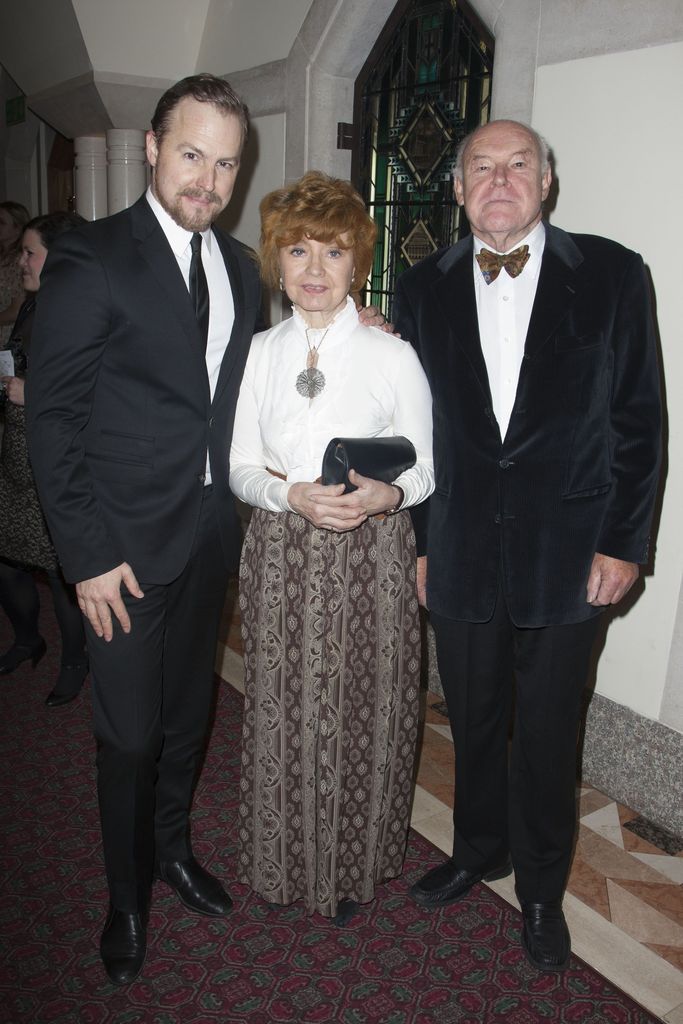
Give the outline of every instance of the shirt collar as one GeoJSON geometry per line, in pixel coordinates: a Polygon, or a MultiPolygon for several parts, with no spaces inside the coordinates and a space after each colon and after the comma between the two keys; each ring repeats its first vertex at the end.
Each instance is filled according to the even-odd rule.
{"type": "MultiPolygon", "coordinates": [[[[350,295],[348,295],[345,303],[330,322],[327,329],[329,339],[332,340],[336,335],[344,334],[348,327],[353,321],[358,319],[358,313],[354,302],[350,295]]],[[[322,329],[314,328],[309,328],[305,320],[296,308],[292,304],[293,320],[298,332],[303,336],[306,336],[306,331],[316,331],[320,333],[322,329]]]]}
{"type": "MultiPolygon", "coordinates": [[[[193,232],[187,230],[177,224],[160,203],[149,186],[146,193],[146,198],[162,229],[176,258],[181,259],[188,251],[193,232]]],[[[201,233],[203,241],[207,248],[208,254],[211,255],[211,248],[213,236],[211,226],[205,231],[201,233]]]]}
{"type": "MultiPolygon", "coordinates": [[[[526,243],[529,247],[529,258],[524,269],[524,274],[512,280],[519,282],[523,276],[526,283],[537,280],[540,270],[545,243],[545,227],[542,220],[526,236],[506,251],[511,251],[526,243]]],[[[473,252],[473,264],[475,271],[475,281],[483,282],[484,278],[481,273],[475,258],[477,253],[483,248],[489,248],[477,236],[473,236],[474,245],[473,252]]],[[[510,283],[507,275],[503,273],[486,289],[486,294],[492,295],[496,293],[495,284],[499,282],[510,283]]]]}
{"type": "MultiPolygon", "coordinates": [[[[525,244],[529,245],[530,258],[536,258],[541,255],[544,247],[545,239],[545,228],[542,219],[529,233],[526,237],[517,242],[503,253],[510,252],[525,244]]],[[[485,243],[475,235],[473,235],[474,249],[474,255],[480,252],[482,248],[490,248],[489,244],[485,243]]]]}

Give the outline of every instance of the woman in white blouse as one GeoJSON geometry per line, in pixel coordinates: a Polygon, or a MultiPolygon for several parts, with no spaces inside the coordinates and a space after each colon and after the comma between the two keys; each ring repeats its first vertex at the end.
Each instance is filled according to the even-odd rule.
{"type": "Polygon", "coordinates": [[[240,601],[246,672],[246,690],[239,825],[239,878],[272,904],[287,905],[302,898],[307,908],[344,926],[360,905],[373,899],[376,884],[401,874],[408,826],[418,711],[420,633],[415,582],[415,544],[408,507],[426,499],[433,489],[431,399],[426,379],[412,347],[398,338],[361,324],[350,291],[359,289],[369,274],[376,229],[351,184],[311,171],[297,183],[267,195],[262,203],[262,267],[266,282],[282,287],[293,304],[293,317],[254,338],[238,402],[230,462],[232,491],[254,509],[244,546],[240,575],[240,601]],[[406,435],[416,447],[417,463],[390,484],[350,474],[357,490],[343,495],[343,486],[318,483],[324,449],[334,436],[376,437],[406,435]]]}

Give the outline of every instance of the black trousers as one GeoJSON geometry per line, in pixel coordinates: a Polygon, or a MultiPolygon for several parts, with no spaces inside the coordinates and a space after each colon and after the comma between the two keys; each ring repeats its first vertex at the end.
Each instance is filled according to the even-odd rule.
{"type": "Polygon", "coordinates": [[[116,622],[113,640],[107,644],[87,628],[93,687],[94,730],[97,741],[98,792],[106,870],[112,902],[120,911],[133,912],[146,906],[155,860],[185,860],[190,854],[189,815],[193,788],[202,751],[212,701],[214,664],[218,630],[227,583],[212,489],[207,486],[191,556],[181,575],[169,585],[148,585],[138,580],[145,596],[139,600],[127,595],[125,602],[131,618],[132,631],[126,636],[116,622]]]}
{"type": "Polygon", "coordinates": [[[454,857],[459,866],[474,869],[503,862],[510,853],[514,867],[518,897],[523,901],[541,902],[560,899],[567,879],[575,830],[576,755],[582,691],[585,685],[599,616],[577,624],[524,629],[514,626],[501,593],[493,617],[487,623],[469,623],[431,614],[431,621],[435,631],[438,667],[448,707],[455,749],[454,857]],[[508,752],[508,737],[514,692],[513,744],[508,752]]]}

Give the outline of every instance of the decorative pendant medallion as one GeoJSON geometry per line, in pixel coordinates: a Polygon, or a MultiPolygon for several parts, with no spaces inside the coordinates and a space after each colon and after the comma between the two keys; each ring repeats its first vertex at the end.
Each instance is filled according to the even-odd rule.
{"type": "Polygon", "coordinates": [[[326,383],[324,374],[318,369],[314,367],[309,367],[299,373],[296,380],[296,391],[303,397],[310,399],[314,398],[321,393],[324,388],[326,383]]]}

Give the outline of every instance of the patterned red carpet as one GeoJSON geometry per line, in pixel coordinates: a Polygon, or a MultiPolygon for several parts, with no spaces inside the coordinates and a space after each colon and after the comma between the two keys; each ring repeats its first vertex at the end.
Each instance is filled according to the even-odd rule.
{"type": "MultiPolygon", "coordinates": [[[[564,976],[540,975],[527,964],[519,947],[519,914],[481,885],[463,903],[429,915],[406,897],[407,886],[442,855],[412,832],[404,877],[382,888],[381,897],[344,931],[319,919],[307,919],[300,906],[273,912],[233,879],[241,698],[225,685],[219,685],[214,727],[194,805],[194,846],[199,859],[224,878],[236,901],[233,914],[223,921],[190,915],[163,883],[156,883],[150,925],[150,945],[143,975],[128,989],[118,990],[109,984],[99,962],[98,943],[106,903],[96,805],[88,685],[76,703],[50,711],[42,705],[58,666],[53,644],[37,669],[24,666],[0,683],[0,1023],[11,1024],[276,1024],[287,1022],[318,1024],[540,1024],[643,1024],[657,1020],[575,957],[564,976]]],[[[51,642],[54,630],[47,606],[43,614],[44,635],[51,642]]],[[[0,626],[0,651],[10,644],[4,616],[0,626]]]]}

